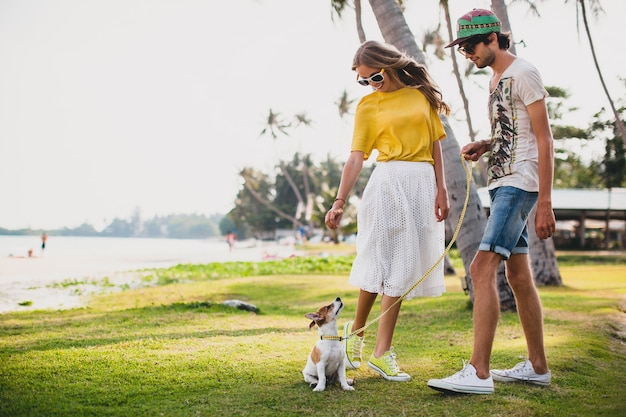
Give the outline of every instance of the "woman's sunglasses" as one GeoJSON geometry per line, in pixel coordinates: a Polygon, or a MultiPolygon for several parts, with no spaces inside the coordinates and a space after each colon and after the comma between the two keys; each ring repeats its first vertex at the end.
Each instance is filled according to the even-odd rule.
{"type": "Polygon", "coordinates": [[[384,74],[384,68],[379,72],[374,74],[367,78],[359,78],[359,76],[357,73],[357,82],[361,85],[366,86],[370,84],[370,82],[379,83],[383,81],[384,79],[383,72],[384,74]]]}

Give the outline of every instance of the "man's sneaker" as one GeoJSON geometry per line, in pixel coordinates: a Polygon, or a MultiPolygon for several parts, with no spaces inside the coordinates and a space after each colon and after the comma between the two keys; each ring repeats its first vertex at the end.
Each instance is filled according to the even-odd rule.
{"type": "Polygon", "coordinates": [[[516,382],[521,381],[546,386],[551,385],[551,372],[549,371],[544,374],[536,374],[534,368],[530,361],[527,359],[521,362],[520,362],[510,369],[504,370],[492,370],[491,374],[494,380],[501,382],[516,382]]]}
{"type": "Polygon", "coordinates": [[[348,337],[351,334],[353,321],[350,321],[344,324],[344,332],[343,336],[345,340],[345,363],[347,369],[356,369],[360,367],[362,355],[362,351],[364,342],[364,338],[357,335],[355,335],[348,337]]]}
{"type": "Polygon", "coordinates": [[[379,373],[384,379],[392,381],[409,381],[411,377],[400,370],[396,362],[396,356],[392,348],[377,359],[373,354],[370,357],[368,364],[369,367],[379,373]]]}
{"type": "Polygon", "coordinates": [[[431,388],[445,393],[484,394],[494,394],[494,387],[493,380],[491,376],[485,379],[479,378],[476,374],[476,370],[473,365],[463,362],[464,366],[462,370],[446,378],[440,379],[430,379],[427,384],[431,388]]]}

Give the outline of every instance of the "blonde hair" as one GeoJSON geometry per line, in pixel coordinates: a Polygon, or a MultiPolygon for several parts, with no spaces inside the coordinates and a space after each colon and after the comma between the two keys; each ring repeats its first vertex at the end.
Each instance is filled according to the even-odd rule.
{"type": "Polygon", "coordinates": [[[425,96],[431,105],[438,113],[442,113],[446,115],[450,115],[450,108],[443,100],[441,92],[436,84],[429,74],[425,66],[419,63],[411,57],[401,52],[392,45],[383,43],[376,41],[366,41],[359,48],[355,54],[353,61],[352,70],[356,70],[358,66],[363,65],[368,67],[385,69],[385,75],[394,81],[406,87],[418,88],[425,96]]]}

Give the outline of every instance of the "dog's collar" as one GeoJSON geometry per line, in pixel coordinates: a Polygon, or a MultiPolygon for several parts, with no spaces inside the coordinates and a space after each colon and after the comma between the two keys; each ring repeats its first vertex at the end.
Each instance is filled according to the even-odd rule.
{"type": "Polygon", "coordinates": [[[346,339],[348,338],[346,338],[341,336],[325,335],[321,335],[320,338],[320,340],[333,340],[340,341],[340,342],[346,339]]]}

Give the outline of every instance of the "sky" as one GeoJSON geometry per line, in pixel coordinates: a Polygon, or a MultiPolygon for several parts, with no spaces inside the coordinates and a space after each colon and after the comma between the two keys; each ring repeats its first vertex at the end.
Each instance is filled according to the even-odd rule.
{"type": "MultiPolygon", "coordinates": [[[[246,0],[217,2],[209,0],[0,0],[0,228],[56,229],[89,223],[100,230],[115,218],[127,219],[138,209],[144,219],[171,214],[225,214],[232,208],[241,184],[238,173],[247,166],[269,173],[280,159],[289,160],[295,152],[310,153],[317,162],[330,156],[341,162],[349,156],[352,118],[340,119],[335,103],[344,91],[357,100],[372,90],[357,85],[350,63],[359,43],[354,24],[354,11],[348,10],[342,19],[332,18],[329,0],[246,0]],[[312,121],[311,127],[295,126],[287,137],[260,136],[270,109],[288,119],[305,112],[312,121]]],[[[545,84],[566,88],[572,96],[568,102],[580,109],[567,115],[564,122],[586,128],[595,112],[608,105],[597,76],[582,25],[578,36],[574,1],[553,0],[539,4],[541,17],[533,16],[521,3],[508,7],[514,38],[525,42],[517,46],[518,55],[534,63],[541,73],[545,84]]],[[[592,21],[592,33],[603,74],[615,101],[626,93],[619,77],[626,77],[626,60],[620,44],[626,35],[622,19],[626,12],[624,0],[601,0],[605,13],[592,21]]],[[[427,66],[453,110],[451,121],[460,146],[469,141],[460,99],[450,60],[438,61],[430,52],[427,66]]],[[[425,31],[434,29],[443,18],[435,0],[407,0],[405,16],[419,45],[425,31]]],[[[467,81],[474,127],[483,138],[487,134],[486,99],[487,76],[467,81]]],[[[489,8],[490,0],[450,0],[450,10],[454,20],[473,7],[489,8]]],[[[383,40],[364,0],[365,31],[368,38],[383,40]]]]}

